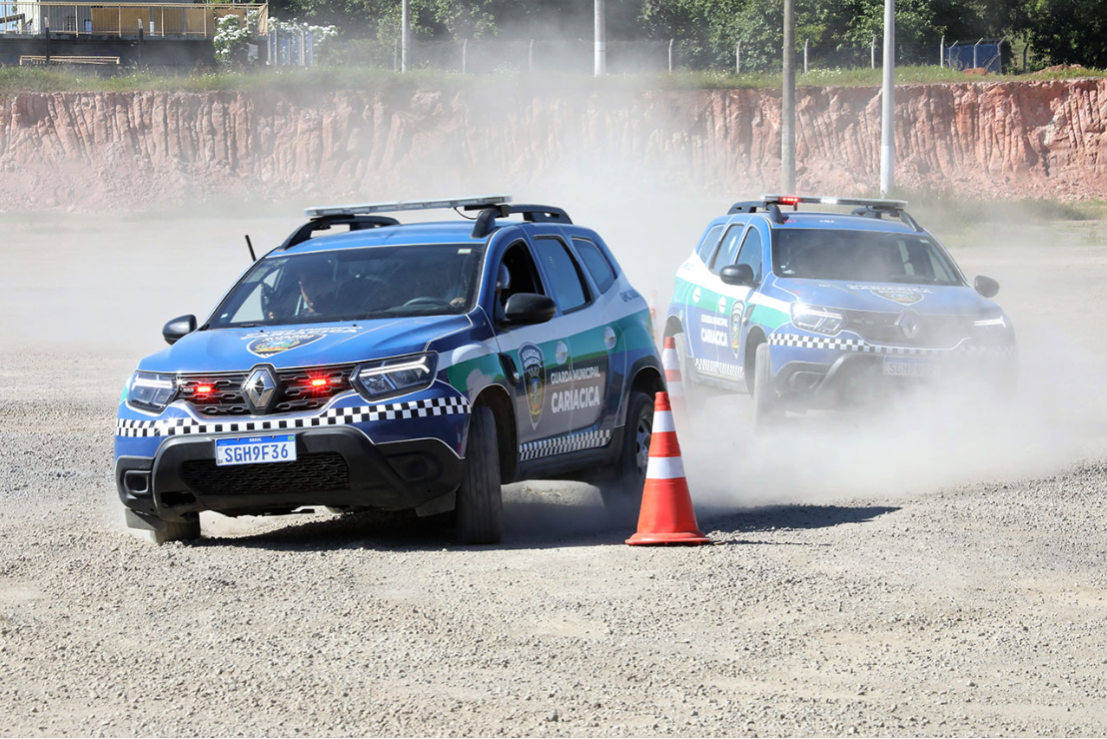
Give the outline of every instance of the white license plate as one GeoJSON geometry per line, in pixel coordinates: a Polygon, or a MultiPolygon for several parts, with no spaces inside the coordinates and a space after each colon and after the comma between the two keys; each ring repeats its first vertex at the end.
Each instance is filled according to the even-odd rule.
{"type": "Polygon", "coordinates": [[[937,376],[941,366],[937,363],[920,360],[913,360],[885,358],[883,370],[883,374],[887,376],[910,377],[928,378],[937,376]]]}
{"type": "Polygon", "coordinates": [[[216,466],[285,462],[296,461],[295,437],[291,435],[239,438],[216,439],[216,466]]]}

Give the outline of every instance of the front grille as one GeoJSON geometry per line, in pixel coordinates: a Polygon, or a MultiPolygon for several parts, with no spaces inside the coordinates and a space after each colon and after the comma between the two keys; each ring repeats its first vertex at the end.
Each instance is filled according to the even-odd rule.
{"type": "MultiPolygon", "coordinates": [[[[281,370],[277,370],[277,398],[267,411],[271,414],[321,409],[333,396],[352,389],[351,379],[356,365],[349,364],[281,370]],[[312,384],[321,380],[322,384],[312,384]]],[[[177,379],[178,397],[193,405],[198,413],[207,416],[248,415],[254,412],[247,403],[242,388],[250,372],[178,375],[177,379]],[[204,387],[211,388],[206,392],[200,392],[204,387]]]]}
{"type": "Polygon", "coordinates": [[[975,329],[972,317],[918,315],[919,331],[913,339],[907,339],[902,331],[896,324],[900,314],[870,311],[844,310],[847,320],[846,329],[858,333],[867,341],[879,344],[945,349],[951,349],[966,338],[974,337],[975,329]]]}
{"type": "Polygon", "coordinates": [[[293,494],[348,490],[349,486],[349,470],[345,459],[337,452],[302,454],[296,461],[275,463],[217,466],[214,460],[192,460],[182,463],[181,478],[192,491],[201,496],[229,496],[249,494],[293,494]]]}

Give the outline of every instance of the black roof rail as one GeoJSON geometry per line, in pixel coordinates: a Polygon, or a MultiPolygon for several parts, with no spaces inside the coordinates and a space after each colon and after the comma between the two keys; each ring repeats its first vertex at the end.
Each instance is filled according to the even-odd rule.
{"type": "Polygon", "coordinates": [[[755,213],[760,209],[766,213],[775,224],[779,225],[784,223],[785,218],[777,204],[770,201],[760,200],[762,201],[741,201],[733,204],[728,211],[728,215],[745,214],[751,214],[755,213]]]}
{"type": "Polygon", "coordinates": [[[503,218],[513,214],[521,214],[525,221],[536,223],[557,223],[571,225],[572,221],[567,212],[560,207],[530,204],[505,204],[488,207],[479,205],[465,206],[464,210],[480,210],[473,229],[472,238],[478,239],[486,237],[494,229],[496,218],[503,218]]]}
{"type": "Polygon", "coordinates": [[[316,232],[329,230],[333,225],[348,225],[350,231],[364,230],[378,227],[399,225],[399,221],[391,217],[368,215],[335,214],[337,215],[326,215],[313,218],[295,231],[274,251],[284,251],[313,238],[316,232]]]}
{"type": "Polygon", "coordinates": [[[869,205],[856,208],[852,211],[852,215],[880,219],[885,215],[897,217],[905,224],[917,232],[921,233],[925,232],[919,223],[902,208],[890,206],[878,206],[869,205]]]}

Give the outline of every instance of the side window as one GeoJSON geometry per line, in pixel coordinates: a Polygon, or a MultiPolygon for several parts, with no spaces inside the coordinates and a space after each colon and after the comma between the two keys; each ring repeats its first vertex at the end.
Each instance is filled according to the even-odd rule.
{"type": "Polygon", "coordinates": [[[755,279],[760,283],[762,276],[762,237],[755,226],[750,228],[743,242],[736,264],[748,264],[752,269],[755,279]]]}
{"type": "Polygon", "coordinates": [[[588,303],[588,296],[578,266],[561,240],[554,237],[537,237],[535,241],[538,256],[548,277],[551,281],[551,289],[554,297],[563,312],[569,312],[588,303]]]}
{"type": "Polygon", "coordinates": [[[745,224],[735,223],[728,228],[716,253],[710,266],[710,270],[714,273],[718,274],[722,267],[733,264],[738,252],[739,241],[745,224]]]}
{"type": "Polygon", "coordinates": [[[580,238],[574,238],[573,243],[585,267],[602,294],[615,282],[615,274],[607,259],[596,244],[589,240],[580,238]]]}
{"type": "Polygon", "coordinates": [[[700,259],[706,263],[709,259],[713,248],[717,242],[724,226],[720,224],[712,228],[707,232],[695,251],[700,259]]]}
{"type": "Polygon", "coordinates": [[[545,295],[536,265],[525,242],[519,240],[508,247],[495,274],[496,306],[497,314],[500,314],[510,296],[517,293],[530,293],[545,295]],[[506,271],[506,280],[501,278],[506,271]]]}

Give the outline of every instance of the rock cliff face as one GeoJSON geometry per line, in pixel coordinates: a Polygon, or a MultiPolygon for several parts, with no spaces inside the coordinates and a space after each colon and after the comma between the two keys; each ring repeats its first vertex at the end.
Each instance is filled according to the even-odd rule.
{"type": "MultiPolygon", "coordinates": [[[[690,193],[724,191],[741,196],[779,187],[780,95],[772,90],[661,91],[502,91],[477,87],[455,92],[340,92],[293,96],[273,92],[205,93],[33,93],[0,95],[0,211],[48,208],[115,209],[226,199],[297,200],[325,198],[410,196],[473,188],[527,187],[548,181],[563,186],[595,177],[614,183],[648,177],[690,193]]],[[[897,88],[897,185],[988,197],[1039,196],[1074,198],[1107,197],[1107,80],[914,85],[897,88]]],[[[846,193],[871,191],[878,178],[880,126],[879,91],[874,88],[800,89],[797,98],[798,185],[802,192],[846,193]]]]}

